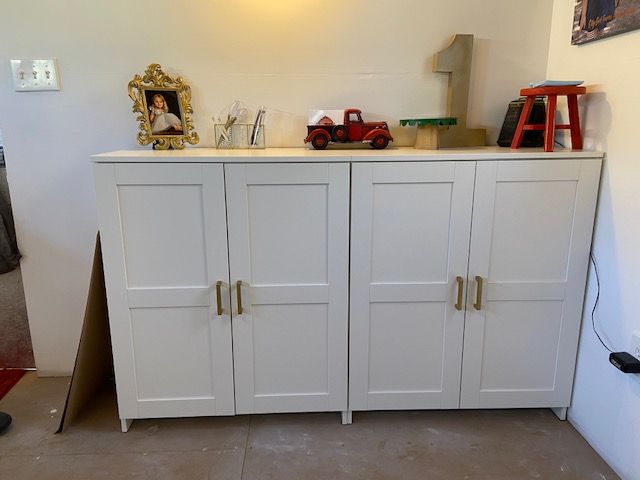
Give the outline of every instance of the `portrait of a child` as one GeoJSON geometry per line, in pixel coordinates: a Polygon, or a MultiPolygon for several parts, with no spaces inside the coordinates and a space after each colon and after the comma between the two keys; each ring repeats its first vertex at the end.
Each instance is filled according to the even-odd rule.
{"type": "Polygon", "coordinates": [[[168,91],[146,90],[145,93],[147,101],[149,119],[151,127],[152,134],[157,135],[180,135],[183,131],[183,127],[177,100],[177,93],[173,91],[168,91]]]}

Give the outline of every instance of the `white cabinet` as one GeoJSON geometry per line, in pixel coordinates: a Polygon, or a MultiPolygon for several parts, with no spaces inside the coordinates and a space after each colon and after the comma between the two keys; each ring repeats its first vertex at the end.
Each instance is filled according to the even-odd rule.
{"type": "Polygon", "coordinates": [[[234,304],[233,336],[236,406],[237,413],[249,413],[347,410],[348,280],[349,164],[225,165],[227,193],[229,253],[234,304]],[[238,315],[238,298],[242,301],[243,313],[238,315]]]}
{"type": "Polygon", "coordinates": [[[375,163],[353,165],[351,235],[350,408],[354,410],[380,409],[561,407],[569,406],[600,169],[600,159],[592,160],[548,160],[424,163],[375,163]]]}
{"type": "Polygon", "coordinates": [[[223,315],[217,315],[215,288],[217,280],[228,281],[228,267],[223,166],[194,164],[177,165],[97,164],[96,183],[103,254],[120,417],[124,419],[174,416],[225,415],[234,414],[234,399],[232,367],[231,320],[228,307],[223,315]]]}
{"type": "Polygon", "coordinates": [[[600,154],[500,152],[420,154],[399,149],[370,156],[341,157],[330,152],[252,152],[236,155],[200,149],[191,152],[120,152],[96,157],[95,175],[119,409],[124,429],[131,419],[140,418],[312,411],[343,411],[343,422],[349,422],[351,410],[546,407],[569,406],[601,162],[600,154]]]}
{"type": "Polygon", "coordinates": [[[101,164],[95,167],[120,415],[122,419],[249,413],[347,410],[349,164],[322,164],[313,165],[101,164]]]}
{"type": "Polygon", "coordinates": [[[574,369],[600,170],[600,160],[563,160],[559,161],[494,162],[478,162],[477,169],[469,267],[470,292],[467,304],[461,408],[558,407],[570,406],[574,369]],[[477,301],[477,276],[484,284],[480,310],[471,305],[477,301]]]}
{"type": "Polygon", "coordinates": [[[350,360],[350,408],[354,410],[383,409],[457,408],[459,404],[460,380],[464,322],[464,283],[456,280],[467,273],[475,168],[475,162],[421,162],[417,163],[369,163],[353,165],[352,180],[350,360]],[[462,298],[456,310],[458,295],[462,298]]]}

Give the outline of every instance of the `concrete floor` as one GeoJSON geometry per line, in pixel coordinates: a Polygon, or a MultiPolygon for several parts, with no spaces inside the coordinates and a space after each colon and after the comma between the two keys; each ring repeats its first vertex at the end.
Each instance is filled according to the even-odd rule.
{"type": "Polygon", "coordinates": [[[108,392],[98,398],[94,406],[63,434],[55,435],[66,394],[68,378],[38,378],[30,372],[0,403],[0,409],[14,415],[14,425],[0,440],[0,479],[150,479],[221,480],[254,479],[319,480],[323,479],[484,480],[544,479],[607,480],[619,478],[572,427],[568,422],[561,422],[548,410],[430,411],[354,413],[354,425],[342,426],[338,414],[295,414],[135,421],[128,434],[120,433],[113,394],[108,392]]]}

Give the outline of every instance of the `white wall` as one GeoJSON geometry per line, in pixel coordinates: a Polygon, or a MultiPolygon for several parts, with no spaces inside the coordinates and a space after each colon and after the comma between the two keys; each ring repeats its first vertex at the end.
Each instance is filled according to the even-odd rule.
{"type": "MultiPolygon", "coordinates": [[[[594,252],[598,261],[602,291],[597,316],[602,336],[615,351],[629,350],[632,331],[640,331],[640,316],[638,312],[640,285],[640,251],[638,244],[640,237],[640,162],[638,156],[640,97],[640,30],[577,47],[570,44],[574,3],[566,0],[555,0],[550,41],[548,79],[584,79],[591,93],[581,102],[585,148],[605,150],[606,154],[594,240],[594,252]]],[[[569,412],[569,419],[622,478],[630,480],[640,478],[640,375],[623,375],[608,363],[608,353],[600,344],[592,331],[590,314],[595,292],[595,278],[591,271],[583,325],[572,406],[569,412]]]]}
{"type": "Polygon", "coordinates": [[[150,63],[159,62],[169,72],[182,75],[192,86],[195,125],[205,147],[214,144],[210,117],[237,98],[254,108],[263,102],[269,109],[267,140],[271,146],[302,146],[308,109],[360,107],[372,117],[389,120],[400,145],[412,143],[412,130],[396,128],[398,118],[423,114],[444,114],[446,77],[431,73],[431,55],[446,46],[451,33],[473,33],[476,37],[469,126],[489,128],[490,139],[495,142],[508,102],[526,82],[545,76],[551,3],[525,0],[459,0],[445,3],[435,0],[323,0],[222,0],[138,0],[26,0],[3,3],[0,36],[0,127],[4,132],[9,177],[20,245],[24,255],[23,271],[36,363],[41,373],[65,374],[72,368],[84,305],[96,224],[95,203],[89,154],[124,148],[138,148],[135,142],[136,126],[126,88],[128,81],[150,63]],[[9,58],[58,57],[63,90],[56,93],[14,93],[11,86],[9,58]]]}

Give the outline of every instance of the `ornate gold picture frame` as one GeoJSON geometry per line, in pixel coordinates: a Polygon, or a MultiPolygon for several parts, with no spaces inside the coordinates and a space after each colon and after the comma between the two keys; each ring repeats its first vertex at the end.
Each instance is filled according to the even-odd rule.
{"type": "Polygon", "coordinates": [[[161,150],[172,149],[183,149],[186,142],[194,145],[199,142],[199,136],[194,130],[193,122],[191,118],[193,111],[191,104],[191,90],[181,77],[173,78],[164,72],[159,64],[154,63],[149,65],[142,76],[136,74],[128,85],[129,96],[134,102],[132,110],[139,115],[135,118],[139,121],[138,143],[142,145],[153,143],[153,148],[161,150]]]}

